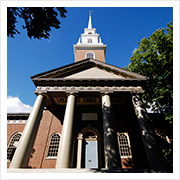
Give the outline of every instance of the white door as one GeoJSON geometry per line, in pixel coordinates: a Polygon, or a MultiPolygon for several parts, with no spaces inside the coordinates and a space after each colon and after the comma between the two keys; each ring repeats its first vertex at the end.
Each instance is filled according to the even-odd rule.
{"type": "Polygon", "coordinates": [[[97,141],[88,141],[87,139],[85,147],[85,168],[98,168],[98,156],[97,145],[97,141]]]}

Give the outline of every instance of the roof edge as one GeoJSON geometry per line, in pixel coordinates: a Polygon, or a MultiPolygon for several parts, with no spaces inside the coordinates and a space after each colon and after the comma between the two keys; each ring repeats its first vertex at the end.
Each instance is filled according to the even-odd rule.
{"type": "Polygon", "coordinates": [[[121,73],[123,75],[128,77],[128,76],[135,79],[142,79],[147,80],[148,77],[131,71],[123,69],[124,68],[117,67],[117,66],[106,63],[99,60],[89,58],[87,59],[82,60],[63,66],[47,71],[31,76],[31,79],[38,78],[36,77],[43,78],[40,76],[46,75],[44,74],[49,74],[53,72],[55,73],[59,73],[58,71],[62,70],[65,71],[69,69],[71,69],[77,67],[82,64],[82,65],[87,63],[91,63],[97,66],[98,68],[108,70],[106,71],[111,71],[118,74],[121,73]]]}

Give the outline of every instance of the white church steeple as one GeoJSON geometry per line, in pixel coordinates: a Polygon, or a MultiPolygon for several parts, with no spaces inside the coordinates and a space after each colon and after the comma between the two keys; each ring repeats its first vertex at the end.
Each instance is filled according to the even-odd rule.
{"type": "Polygon", "coordinates": [[[89,11],[89,15],[88,28],[86,28],[85,27],[84,32],[79,39],[77,44],[73,46],[75,47],[74,48],[75,62],[81,60],[88,58],[96,59],[101,61],[105,62],[106,46],[108,46],[103,44],[101,39],[99,35],[99,34],[96,33],[96,28],[92,28],[92,24],[91,13],[93,11],[89,11]]]}

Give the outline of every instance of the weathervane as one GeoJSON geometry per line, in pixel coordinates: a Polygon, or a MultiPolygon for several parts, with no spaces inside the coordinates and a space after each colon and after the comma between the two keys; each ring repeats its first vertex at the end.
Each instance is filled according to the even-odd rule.
{"type": "Polygon", "coordinates": [[[91,13],[94,11],[89,10],[89,15],[91,18],[91,13]]]}

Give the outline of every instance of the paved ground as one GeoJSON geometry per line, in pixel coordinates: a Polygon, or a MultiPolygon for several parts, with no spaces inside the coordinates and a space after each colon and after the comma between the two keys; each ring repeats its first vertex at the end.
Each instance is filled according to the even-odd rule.
{"type": "Polygon", "coordinates": [[[160,170],[144,169],[117,169],[113,170],[101,169],[79,169],[71,168],[68,168],[64,169],[9,169],[8,168],[7,173],[173,173],[173,170],[159,169],[160,170]]]}

